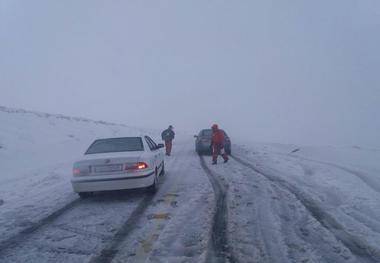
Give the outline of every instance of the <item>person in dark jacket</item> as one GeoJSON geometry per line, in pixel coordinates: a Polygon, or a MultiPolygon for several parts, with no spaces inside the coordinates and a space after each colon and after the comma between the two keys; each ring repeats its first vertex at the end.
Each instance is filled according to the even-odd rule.
{"type": "Polygon", "coordinates": [[[215,165],[217,164],[217,158],[220,154],[223,158],[225,164],[228,160],[228,157],[224,149],[225,143],[225,139],[224,132],[221,130],[219,128],[217,124],[213,124],[215,125],[212,125],[212,164],[215,165]]]}
{"type": "Polygon", "coordinates": [[[173,126],[171,125],[167,128],[169,129],[164,130],[161,135],[162,139],[165,142],[166,154],[168,156],[172,155],[171,154],[172,146],[172,142],[175,136],[175,134],[173,130],[173,126]]]}

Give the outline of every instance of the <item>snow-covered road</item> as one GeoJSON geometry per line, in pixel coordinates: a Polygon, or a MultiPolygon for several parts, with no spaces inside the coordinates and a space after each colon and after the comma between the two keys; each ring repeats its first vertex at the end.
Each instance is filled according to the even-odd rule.
{"type": "MultiPolygon", "coordinates": [[[[351,222],[340,221],[339,212],[331,209],[334,204],[318,200],[308,189],[298,182],[276,175],[273,167],[267,167],[257,159],[250,160],[242,149],[237,150],[229,163],[210,166],[210,156],[199,157],[195,154],[192,141],[184,140],[177,143],[172,157],[166,159],[167,173],[162,177],[160,191],[154,195],[149,195],[140,190],[97,194],[89,199],[79,200],[69,192],[63,199],[67,201],[56,209],[45,215],[42,205],[35,204],[33,208],[43,216],[35,220],[18,226],[18,232],[6,238],[2,237],[0,245],[0,262],[7,262],[268,262],[376,262],[380,261],[379,246],[372,238],[378,238],[378,232],[374,231],[368,238],[362,234],[363,227],[353,228],[346,225],[351,222]]],[[[366,227],[379,227],[378,218],[372,218],[366,227]]],[[[316,188],[322,186],[316,184],[312,186],[310,180],[307,186],[316,188]]],[[[327,188],[321,193],[330,194],[327,188]]],[[[331,164],[325,165],[324,169],[330,168],[331,164]]]]}
{"type": "Polygon", "coordinates": [[[25,141],[25,151],[18,150],[16,139],[29,138],[40,133],[26,129],[15,130],[9,122],[14,120],[5,114],[11,131],[0,129],[2,144],[0,164],[4,172],[0,178],[0,262],[199,262],[236,263],[245,262],[380,262],[380,188],[379,168],[380,151],[375,149],[323,147],[302,147],[291,145],[255,144],[233,145],[233,155],[229,163],[212,166],[210,156],[199,157],[194,150],[194,141],[190,136],[181,135],[176,139],[172,156],[166,159],[166,175],[161,178],[159,191],[155,195],[148,194],[143,190],[121,191],[106,193],[98,193],[87,199],[80,199],[72,191],[69,180],[73,157],[88,144],[90,134],[101,136],[120,135],[133,133],[130,128],[93,124],[81,121],[47,119],[52,128],[49,132],[45,124],[44,132],[56,136],[45,146],[43,137],[25,141]],[[41,150],[49,148],[60,154],[53,155],[41,150]]]}
{"type": "MultiPolygon", "coordinates": [[[[212,189],[207,178],[202,172],[198,159],[189,143],[180,143],[174,151],[174,156],[166,160],[167,174],[162,177],[160,191],[152,196],[141,190],[97,194],[89,199],[82,200],[78,199],[71,193],[67,193],[66,202],[58,208],[32,222],[28,221],[24,227],[18,226],[18,232],[6,238],[2,237],[0,245],[0,262],[87,262],[142,262],[151,261],[180,262],[187,259],[193,262],[202,261],[206,257],[209,234],[212,223],[212,215],[214,206],[212,189]]],[[[44,210],[35,203],[34,210],[44,210]]],[[[9,223],[8,228],[13,227],[9,223]]]]}

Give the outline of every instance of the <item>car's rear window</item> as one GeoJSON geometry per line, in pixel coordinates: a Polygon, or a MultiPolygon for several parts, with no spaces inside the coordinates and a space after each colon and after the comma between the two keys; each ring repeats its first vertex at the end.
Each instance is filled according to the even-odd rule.
{"type": "Polygon", "coordinates": [[[141,137],[123,137],[125,138],[120,138],[100,139],[95,141],[88,149],[85,154],[93,154],[102,153],[119,152],[140,151],[144,151],[143,144],[141,137]]]}
{"type": "Polygon", "coordinates": [[[204,136],[211,137],[212,135],[212,130],[210,129],[208,130],[203,130],[202,132],[202,136],[204,136]]]}
{"type": "MultiPolygon", "coordinates": [[[[201,136],[210,137],[212,136],[212,130],[210,129],[206,129],[208,130],[202,130],[202,132],[201,136]]],[[[222,130],[224,133],[227,138],[228,136],[224,130],[222,130]]]]}

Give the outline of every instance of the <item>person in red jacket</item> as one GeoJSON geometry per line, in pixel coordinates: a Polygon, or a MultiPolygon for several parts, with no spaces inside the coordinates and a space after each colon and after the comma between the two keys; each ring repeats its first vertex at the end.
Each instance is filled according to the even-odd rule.
{"type": "Polygon", "coordinates": [[[224,132],[221,130],[219,128],[217,124],[213,124],[215,125],[212,125],[212,164],[215,165],[217,164],[217,158],[220,154],[223,158],[225,164],[228,160],[228,157],[224,150],[225,140],[224,132]]]}

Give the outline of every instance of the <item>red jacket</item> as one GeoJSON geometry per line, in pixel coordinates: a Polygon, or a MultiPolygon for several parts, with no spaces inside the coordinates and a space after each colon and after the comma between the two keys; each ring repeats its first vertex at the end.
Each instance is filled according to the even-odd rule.
{"type": "Polygon", "coordinates": [[[214,145],[218,144],[220,145],[224,145],[225,137],[223,131],[219,130],[215,130],[217,131],[213,131],[212,138],[212,144],[214,145]]]}

